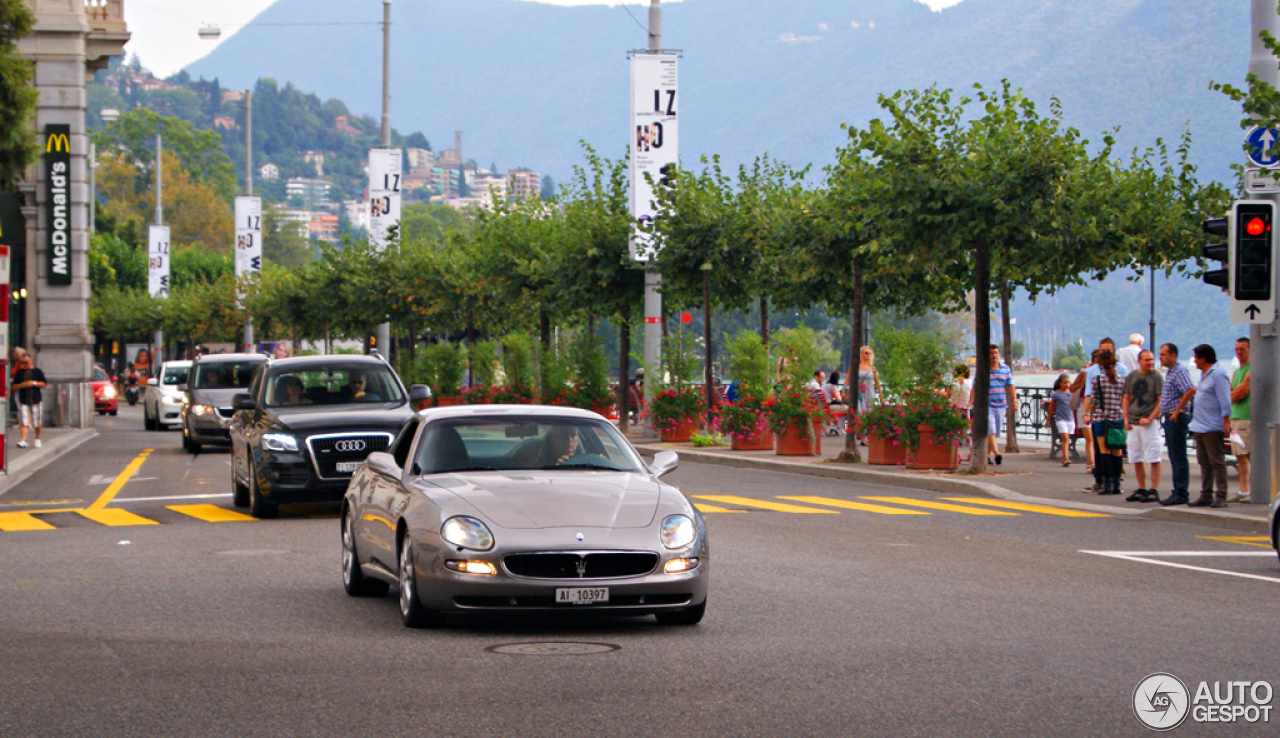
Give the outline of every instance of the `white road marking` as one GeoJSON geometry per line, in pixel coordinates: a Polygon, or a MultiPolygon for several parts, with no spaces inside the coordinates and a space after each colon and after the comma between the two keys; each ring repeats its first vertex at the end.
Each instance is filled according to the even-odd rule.
{"type": "Polygon", "coordinates": [[[225,498],[234,496],[230,493],[222,494],[209,494],[178,496],[156,497],[132,498],[115,499],[113,503],[154,501],[188,500],[193,499],[225,498]]]}
{"type": "MultiPolygon", "coordinates": [[[[105,477],[102,475],[94,474],[87,483],[88,486],[99,485],[107,485],[114,481],[115,477],[105,477]]],[[[129,481],[153,481],[160,478],[147,478],[131,477],[129,481]]]]}
{"type": "Polygon", "coordinates": [[[1080,550],[1081,553],[1200,572],[1225,575],[1254,580],[1271,582],[1280,584],[1280,577],[1271,577],[1253,574],[1215,569],[1160,560],[1155,557],[1204,557],[1213,558],[1276,557],[1276,552],[1252,551],[1161,551],[1139,552],[1109,551],[1096,551],[1080,550]]]}

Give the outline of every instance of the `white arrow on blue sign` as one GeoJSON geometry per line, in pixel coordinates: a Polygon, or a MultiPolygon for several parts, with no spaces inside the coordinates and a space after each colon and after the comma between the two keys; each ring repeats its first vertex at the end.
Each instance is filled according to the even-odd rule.
{"type": "Polygon", "coordinates": [[[1280,141],[1280,132],[1274,129],[1255,126],[1249,130],[1246,136],[1247,150],[1247,157],[1253,165],[1261,167],[1272,167],[1280,163],[1280,147],[1276,146],[1277,141],[1280,141]]]}

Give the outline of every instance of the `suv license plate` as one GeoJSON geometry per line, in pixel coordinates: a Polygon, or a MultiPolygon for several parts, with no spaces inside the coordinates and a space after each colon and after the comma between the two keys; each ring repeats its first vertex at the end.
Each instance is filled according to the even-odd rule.
{"type": "Polygon", "coordinates": [[[568,604],[583,605],[599,603],[607,603],[609,599],[609,589],[605,587],[595,588],[556,588],[556,603],[561,604],[568,604]]]}
{"type": "Polygon", "coordinates": [[[359,467],[362,462],[337,462],[335,466],[337,472],[353,473],[359,467]]]}

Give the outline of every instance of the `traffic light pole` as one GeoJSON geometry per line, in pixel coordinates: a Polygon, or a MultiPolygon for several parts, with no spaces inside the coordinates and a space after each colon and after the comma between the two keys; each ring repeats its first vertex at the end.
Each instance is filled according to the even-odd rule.
{"type": "MultiPolygon", "coordinates": [[[[1271,424],[1280,423],[1280,382],[1275,381],[1280,372],[1280,321],[1274,321],[1267,325],[1250,325],[1251,361],[1251,377],[1249,402],[1252,434],[1250,453],[1251,466],[1249,484],[1252,502],[1256,504],[1269,504],[1271,497],[1271,424]]],[[[1274,87],[1280,87],[1280,69],[1277,60],[1261,41],[1260,35],[1263,30],[1280,37],[1280,23],[1275,0],[1252,0],[1251,17],[1251,49],[1249,71],[1274,87]]],[[[1280,205],[1280,193],[1255,194],[1253,199],[1267,199],[1280,205]]],[[[1274,295],[1278,285],[1273,284],[1272,290],[1274,295]]]]}

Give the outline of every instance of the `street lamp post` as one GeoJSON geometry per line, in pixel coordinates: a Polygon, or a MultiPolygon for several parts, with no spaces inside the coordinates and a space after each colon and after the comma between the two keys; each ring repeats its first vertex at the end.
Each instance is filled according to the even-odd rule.
{"type": "MultiPolygon", "coordinates": [[[[382,88],[382,111],[380,131],[380,146],[385,149],[391,147],[390,99],[390,39],[391,17],[391,0],[383,0],[383,23],[382,88]]],[[[390,345],[390,322],[384,322],[377,325],[376,338],[377,350],[390,361],[391,356],[390,345]]]]}

